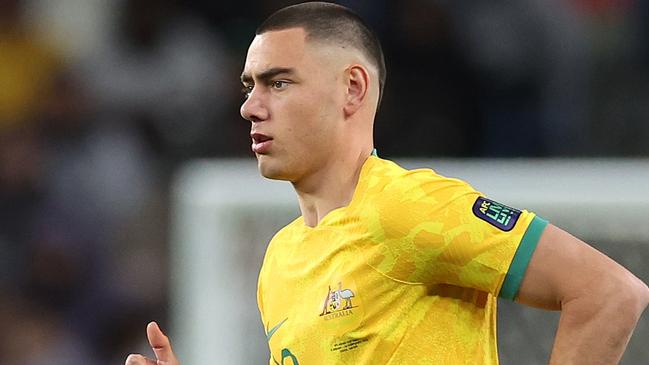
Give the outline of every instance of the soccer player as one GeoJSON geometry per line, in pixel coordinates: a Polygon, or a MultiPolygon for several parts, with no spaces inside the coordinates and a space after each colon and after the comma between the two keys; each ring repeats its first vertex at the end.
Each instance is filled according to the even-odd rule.
{"type": "MultiPolygon", "coordinates": [[[[551,364],[614,364],[619,361],[637,322],[649,301],[649,288],[630,272],[593,248],[531,212],[514,209],[487,198],[463,181],[444,177],[428,169],[410,171],[375,155],[372,137],[374,120],[387,74],[379,42],[359,17],[343,6],[324,3],[305,3],[281,9],[261,24],[248,51],[241,79],[247,95],[240,114],[251,123],[252,146],[262,176],[292,182],[302,215],[277,233],[270,243],[259,275],[258,303],[271,354],[268,364],[472,364],[497,364],[496,307],[497,296],[549,310],[562,310],[550,360],[551,364]]],[[[179,364],[166,337],[154,322],[146,329],[159,364],[179,364]]],[[[130,355],[128,365],[157,364],[139,355],[130,355]]],[[[427,85],[413,85],[424,91],[427,85]]]]}

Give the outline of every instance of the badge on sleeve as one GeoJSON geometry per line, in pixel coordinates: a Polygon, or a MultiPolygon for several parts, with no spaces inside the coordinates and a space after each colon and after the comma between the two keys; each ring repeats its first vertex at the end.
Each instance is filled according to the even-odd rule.
{"type": "Polygon", "coordinates": [[[507,206],[483,197],[478,197],[473,206],[473,213],[479,218],[485,221],[503,231],[509,231],[513,229],[521,213],[521,211],[507,206]]]}

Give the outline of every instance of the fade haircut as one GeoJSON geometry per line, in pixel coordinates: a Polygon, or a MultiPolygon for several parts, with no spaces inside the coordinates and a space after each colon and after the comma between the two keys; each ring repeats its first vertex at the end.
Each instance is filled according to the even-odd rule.
{"type": "Polygon", "coordinates": [[[285,30],[291,28],[303,28],[306,33],[306,39],[326,42],[348,47],[350,46],[362,52],[365,57],[378,70],[379,84],[379,100],[378,105],[380,105],[386,78],[386,67],[383,52],[378,38],[358,15],[351,10],[343,6],[325,2],[307,2],[282,8],[267,18],[256,30],[256,35],[260,35],[269,31],[285,30]]]}

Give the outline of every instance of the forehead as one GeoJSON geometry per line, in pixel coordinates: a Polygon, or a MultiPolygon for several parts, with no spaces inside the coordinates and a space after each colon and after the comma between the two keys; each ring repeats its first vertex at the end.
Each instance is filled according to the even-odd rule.
{"type": "Polygon", "coordinates": [[[324,55],[320,51],[321,46],[311,41],[306,41],[306,32],[301,28],[291,28],[286,30],[269,31],[256,36],[249,47],[243,73],[246,75],[253,75],[268,69],[278,67],[282,67],[299,69],[305,67],[309,67],[324,55]]]}

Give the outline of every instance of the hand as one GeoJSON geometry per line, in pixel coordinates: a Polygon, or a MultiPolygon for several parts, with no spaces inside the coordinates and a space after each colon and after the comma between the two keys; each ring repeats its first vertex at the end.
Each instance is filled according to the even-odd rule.
{"type": "Polygon", "coordinates": [[[151,359],[139,354],[130,354],[125,361],[125,365],[180,365],[173,351],[169,340],[159,327],[156,322],[150,322],[147,326],[147,335],[149,343],[155,354],[157,360],[151,359]]]}

